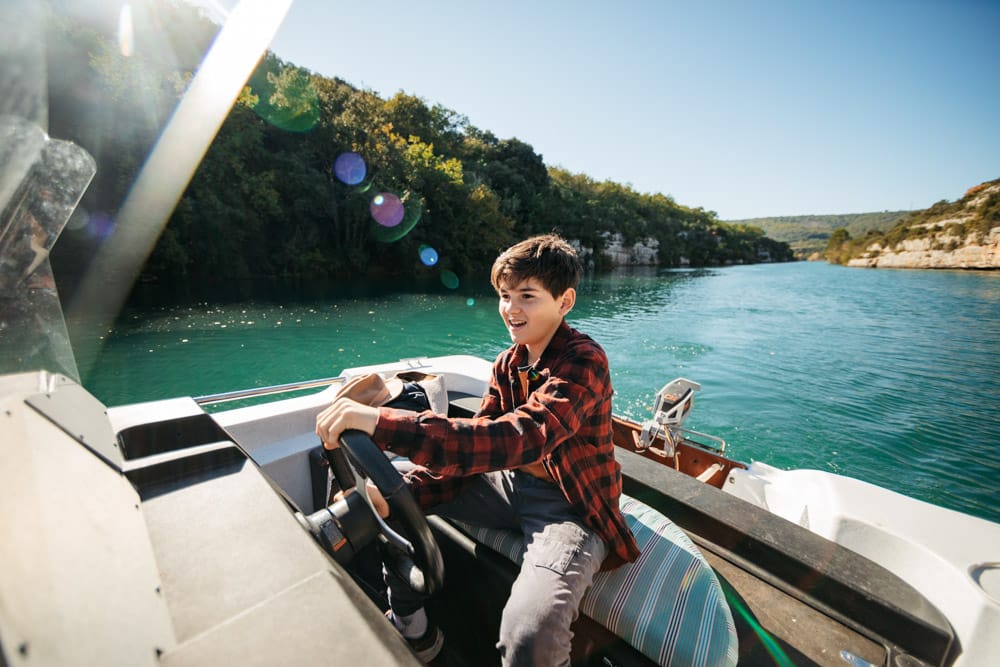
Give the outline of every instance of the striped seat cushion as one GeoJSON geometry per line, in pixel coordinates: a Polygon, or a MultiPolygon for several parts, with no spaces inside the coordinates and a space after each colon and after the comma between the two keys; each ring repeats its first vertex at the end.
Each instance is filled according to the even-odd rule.
{"type": "MultiPolygon", "coordinates": [[[[737,636],[732,616],[714,572],[688,537],[666,517],[643,503],[623,495],[620,507],[640,547],[641,555],[635,563],[598,574],[592,587],[582,601],[581,611],[660,665],[689,665],[695,667],[731,667],[737,664],[737,636]]],[[[520,565],[523,552],[523,541],[519,533],[507,530],[486,528],[462,522],[452,521],[474,539],[520,565]]]]}

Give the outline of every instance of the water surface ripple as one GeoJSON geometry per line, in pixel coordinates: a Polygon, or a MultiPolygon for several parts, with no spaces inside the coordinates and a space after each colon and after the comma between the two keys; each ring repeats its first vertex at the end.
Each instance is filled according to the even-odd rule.
{"type": "MultiPolygon", "coordinates": [[[[1000,463],[1000,273],[858,270],[812,262],[693,271],[632,273],[588,279],[583,285],[570,323],[595,337],[608,350],[616,392],[615,411],[640,420],[648,415],[656,389],[680,375],[703,384],[689,427],[726,438],[735,459],[761,460],[783,468],[814,468],[856,477],[934,503],[1000,521],[995,482],[1000,463]]],[[[126,313],[104,344],[99,367],[84,383],[111,405],[177,395],[197,395],[338,374],[342,368],[409,357],[464,353],[491,358],[508,343],[491,294],[447,294],[431,295],[399,294],[373,297],[311,299],[300,303],[252,302],[126,313]]]]}

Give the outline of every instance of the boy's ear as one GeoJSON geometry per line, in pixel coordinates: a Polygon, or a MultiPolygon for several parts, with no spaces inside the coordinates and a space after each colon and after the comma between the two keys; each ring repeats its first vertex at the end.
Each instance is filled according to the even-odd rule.
{"type": "Polygon", "coordinates": [[[575,304],[576,292],[574,288],[569,288],[558,298],[559,304],[559,308],[560,314],[564,316],[571,311],[575,304]]]}

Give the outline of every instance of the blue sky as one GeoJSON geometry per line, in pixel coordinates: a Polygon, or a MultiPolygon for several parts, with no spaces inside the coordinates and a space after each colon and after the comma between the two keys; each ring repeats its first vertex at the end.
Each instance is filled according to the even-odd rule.
{"type": "Polygon", "coordinates": [[[722,219],[786,215],[847,213],[924,208],[941,199],[959,199],[968,187],[1000,176],[1000,0],[698,2],[478,1],[383,2],[296,0],[271,47],[282,59],[389,97],[401,90],[463,114],[478,128],[527,142],[551,165],[626,184],[641,192],[663,192],[684,205],[716,211],[722,219]]]}

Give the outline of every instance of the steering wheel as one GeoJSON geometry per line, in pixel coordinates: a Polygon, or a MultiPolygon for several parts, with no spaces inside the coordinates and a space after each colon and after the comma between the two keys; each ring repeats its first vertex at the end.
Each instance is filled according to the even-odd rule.
{"type": "Polygon", "coordinates": [[[344,457],[345,450],[360,475],[371,480],[384,497],[390,509],[390,515],[404,534],[399,534],[372,509],[382,535],[400,557],[388,559],[387,565],[417,593],[430,596],[440,590],[443,584],[444,572],[443,558],[425,517],[400,474],[368,435],[362,431],[348,430],[341,435],[341,449],[324,449],[334,475],[343,490],[347,490],[355,485],[354,476],[344,457]]]}

